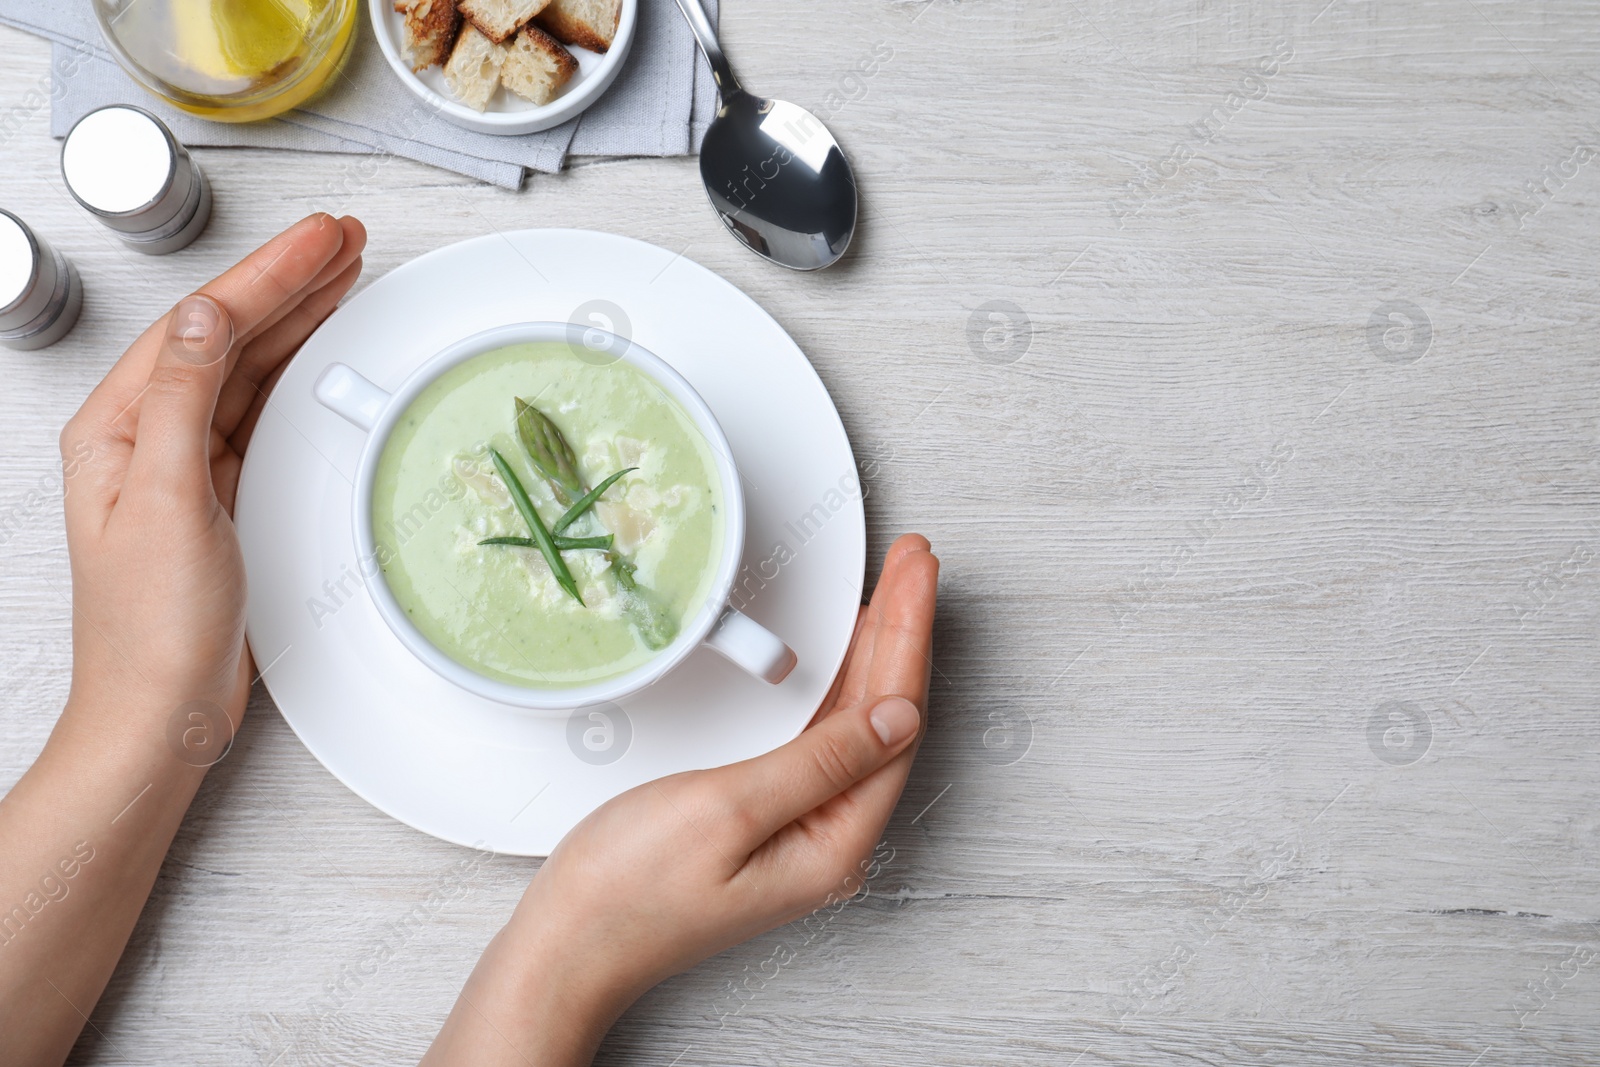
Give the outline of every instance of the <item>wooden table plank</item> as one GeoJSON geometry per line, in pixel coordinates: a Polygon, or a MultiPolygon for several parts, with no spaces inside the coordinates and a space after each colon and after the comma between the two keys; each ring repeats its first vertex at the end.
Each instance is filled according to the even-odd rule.
{"type": "MultiPolygon", "coordinates": [[[[341,204],[347,157],[200,150],[219,195],[211,229],[185,254],[135,262],[64,196],[43,111],[4,144],[0,198],[79,262],[90,287],[83,322],[47,353],[0,353],[0,527],[0,782],[13,782],[40,748],[64,696],[70,664],[67,561],[51,482],[56,431],[142,322],[300,214],[344,206],[369,224],[368,277],[491,227],[566,225],[612,230],[685,252],[748,291],[796,336],[833,392],[865,466],[872,551],[906,528],[928,532],[945,562],[933,730],[887,837],[896,855],[865,897],[819,927],[776,930],[656,989],[621,1021],[600,1063],[1225,1063],[1578,1064],[1600,1060],[1600,896],[1593,859],[1600,836],[1599,612],[1593,555],[1600,550],[1597,174],[1578,147],[1600,148],[1600,24],[1580,1],[1439,0],[1425,4],[887,2],[728,6],[726,45],[753,87],[822,109],[859,167],[866,211],[857,249],[837,270],[802,278],[763,265],[726,239],[704,205],[693,160],[585,161],[512,195],[399,159],[385,163],[341,204]],[[1392,704],[1426,715],[1427,743],[1383,747],[1392,704]],[[993,300],[1018,309],[1025,332],[973,314],[993,300]],[[760,966],[783,943],[796,959],[769,981],[760,966]],[[893,52],[870,77],[850,73],[878,47],[893,52]]],[[[537,865],[503,857],[461,873],[463,852],[387,820],[322,771],[259,692],[235,752],[209,776],[74,1064],[390,1063],[420,1056],[467,971],[537,865]]],[[[49,70],[41,42],[1,29],[0,110],[21,105],[49,70]]]]}

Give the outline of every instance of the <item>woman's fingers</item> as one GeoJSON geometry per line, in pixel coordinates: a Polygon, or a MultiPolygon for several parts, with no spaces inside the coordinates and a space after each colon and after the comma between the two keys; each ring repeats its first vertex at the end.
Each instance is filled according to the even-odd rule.
{"type": "Polygon", "coordinates": [[[932,630],[936,604],[939,562],[926,547],[912,546],[898,561],[894,581],[881,607],[876,604],[869,608],[869,614],[879,614],[872,659],[866,683],[868,693],[874,696],[893,694],[904,696],[920,707],[925,706],[932,663],[932,630]]]}
{"type": "Polygon", "coordinates": [[[314,215],[292,226],[179,304],[182,316],[169,313],[148,327],[110,370],[62,432],[63,456],[86,453],[93,458],[77,465],[91,475],[76,479],[71,510],[106,509],[119,495],[125,472],[133,469],[138,440],[150,436],[152,455],[144,465],[148,474],[158,467],[155,456],[178,456],[190,476],[205,462],[209,422],[232,359],[242,349],[238,339],[273,315],[287,301],[298,303],[298,295],[337,258],[346,238],[346,226],[326,215],[314,215]],[[166,392],[161,408],[165,418],[187,420],[181,426],[152,426],[143,403],[152,389],[166,392]],[[217,361],[221,322],[228,322],[232,343],[217,361]]]}
{"type": "MultiPolygon", "coordinates": [[[[269,315],[306,286],[338,252],[344,241],[344,228],[330,216],[320,213],[296,223],[198,291],[225,308],[240,339],[249,335],[269,315]]],[[[104,433],[114,421],[121,429],[137,418],[137,407],[170,329],[166,316],[152,325],[134,342],[89,396],[78,416],[104,433]]]]}
{"type": "Polygon", "coordinates": [[[271,317],[280,313],[286,304],[308,287],[344,246],[345,232],[341,222],[322,212],[309,217],[275,237],[227,272],[200,288],[200,292],[211,297],[228,308],[241,338],[250,338],[271,317]]]}
{"type": "MultiPolygon", "coordinates": [[[[927,551],[913,548],[900,558],[892,584],[884,593],[882,610],[867,609],[880,617],[876,647],[868,684],[872,700],[899,695],[926,715],[928,700],[928,679],[939,566],[937,558],[927,551]]],[[[836,804],[824,805],[816,814],[823,821],[868,822],[863,835],[876,840],[904,785],[917,745],[906,748],[898,757],[838,797],[836,804]]],[[[869,847],[874,842],[863,840],[862,847],[869,847]]]]}
{"type": "Polygon", "coordinates": [[[738,799],[739,809],[750,817],[751,840],[740,843],[751,850],[796,820],[810,827],[813,811],[841,854],[854,854],[858,846],[870,848],[886,821],[905,781],[927,698],[927,669],[937,588],[938,563],[919,534],[901,537],[888,553],[883,576],[861,621],[835,712],[825,714],[795,740],[773,752],[711,773],[738,799]],[[851,689],[859,685],[867,696],[849,704],[851,689]]]}
{"type": "Polygon", "coordinates": [[[927,552],[930,546],[927,539],[918,534],[906,534],[897,539],[886,554],[885,562],[866,613],[866,619],[855,648],[846,666],[844,680],[838,695],[838,701],[841,706],[849,706],[862,702],[872,691],[868,686],[871,668],[884,615],[883,609],[891,590],[895,588],[900,564],[908,554],[916,551],[927,552]]]}
{"type": "Polygon", "coordinates": [[[233,321],[220,302],[198,293],[181,301],[167,317],[168,329],[151,371],[139,406],[138,433],[129,469],[129,483],[165,484],[189,490],[194,485],[210,486],[210,463],[214,433],[212,417],[235,336],[233,321]]]}
{"type": "Polygon", "coordinates": [[[858,611],[856,623],[846,654],[828,693],[820,703],[811,721],[807,724],[808,728],[825,718],[839,707],[839,696],[850,666],[856,655],[863,632],[866,628],[867,610],[864,604],[858,611]]]}
{"type": "Polygon", "coordinates": [[[911,552],[918,551],[926,552],[931,551],[931,545],[926,537],[917,533],[908,533],[900,536],[891,546],[886,555],[886,569],[893,565],[897,565],[902,558],[911,552]]]}
{"type": "MultiPolygon", "coordinates": [[[[866,696],[865,681],[872,657],[879,617],[872,609],[872,602],[880,601],[892,582],[899,555],[896,551],[898,539],[887,554],[870,601],[862,607],[849,653],[835,683],[833,695],[833,708],[848,707],[860,703],[866,696]]],[[[827,717],[825,712],[819,718],[827,717]]]]}
{"type": "Polygon", "coordinates": [[[324,264],[319,271],[296,292],[287,297],[240,339],[241,348],[273,327],[281,318],[290,313],[303,301],[343,273],[364,250],[367,238],[364,226],[354,218],[347,217],[336,220],[343,240],[333,257],[324,264]]]}
{"type": "Polygon", "coordinates": [[[342,271],[342,266],[347,266],[354,257],[363,254],[368,242],[368,234],[364,224],[356,216],[340,216],[337,221],[342,230],[343,244],[339,253],[311,283],[310,288],[317,288],[325,284],[342,271]]]}
{"type": "MultiPolygon", "coordinates": [[[[223,435],[232,439],[257,401],[265,395],[261,384],[279,370],[335,308],[359,277],[363,265],[359,256],[347,260],[342,249],[334,264],[344,261],[341,272],[307,295],[283,317],[244,346],[222,390],[215,415],[215,424],[223,435]]],[[[241,454],[249,435],[245,434],[233,444],[241,454]]]]}
{"type": "MultiPolygon", "coordinates": [[[[896,571],[896,581],[885,601],[868,687],[874,698],[892,694],[905,698],[921,711],[925,721],[928,707],[933,625],[936,608],[939,560],[925,549],[906,552],[896,571]]],[[[853,803],[875,813],[879,821],[869,835],[875,840],[903,789],[920,737],[917,745],[910,746],[895,760],[848,791],[846,795],[853,803]]]]}
{"type": "Polygon", "coordinates": [[[902,698],[888,698],[840,710],[787,744],[764,755],[706,773],[713,789],[728,797],[747,820],[748,839],[738,843],[743,849],[753,850],[785,826],[853,786],[889,762],[915,740],[921,724],[918,708],[902,698]]]}
{"type": "MultiPolygon", "coordinates": [[[[795,825],[779,832],[757,857],[786,870],[800,866],[816,877],[809,890],[821,893],[836,890],[851,869],[876,846],[903,790],[920,740],[920,735],[864,778],[796,818],[795,825]]],[[[927,668],[915,652],[930,651],[939,561],[929,553],[913,546],[897,559],[892,582],[883,587],[870,700],[886,702],[902,699],[922,713],[919,717],[925,723],[927,702],[927,668]]]]}

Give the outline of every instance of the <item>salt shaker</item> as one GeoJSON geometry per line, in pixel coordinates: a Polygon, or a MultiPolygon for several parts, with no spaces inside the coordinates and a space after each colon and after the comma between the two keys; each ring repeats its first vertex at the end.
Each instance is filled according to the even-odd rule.
{"type": "Polygon", "coordinates": [[[62,338],[74,325],[81,309],[83,292],[81,280],[70,262],[41,239],[18,217],[0,208],[0,343],[10,348],[28,350],[44,348],[62,338]]]}
{"type": "Polygon", "coordinates": [[[209,184],[194,159],[158,118],[143,109],[127,105],[111,105],[89,113],[76,123],[63,143],[61,165],[66,185],[75,200],[133,249],[151,255],[167,254],[187,246],[202,232],[209,218],[212,200],[209,184]]]}

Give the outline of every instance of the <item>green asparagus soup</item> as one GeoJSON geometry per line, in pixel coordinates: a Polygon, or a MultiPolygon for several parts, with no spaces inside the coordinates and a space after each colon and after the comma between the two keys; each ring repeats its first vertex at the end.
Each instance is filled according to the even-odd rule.
{"type": "Polygon", "coordinates": [[[418,395],[395,426],[378,461],[371,505],[377,562],[393,596],[423,636],[452,659],[488,677],[532,687],[569,687],[607,680],[639,666],[665,647],[705,602],[718,565],[724,534],[720,479],[710,447],[688,414],[643,373],[623,361],[597,366],[576,357],[565,344],[518,344],[476,356],[445,372],[418,395]]]}

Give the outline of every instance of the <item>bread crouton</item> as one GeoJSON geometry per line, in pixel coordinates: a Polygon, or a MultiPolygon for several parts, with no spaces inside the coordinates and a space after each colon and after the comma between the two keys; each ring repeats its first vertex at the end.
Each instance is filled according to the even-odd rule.
{"type": "Polygon", "coordinates": [[[578,61],[560,43],[532,24],[523,28],[509,45],[501,73],[501,81],[510,91],[535,104],[546,104],[571,79],[578,69],[578,61]]]}
{"type": "Polygon", "coordinates": [[[458,5],[462,13],[482,33],[497,44],[504,43],[532,18],[543,10],[549,0],[458,0],[458,5]]]}
{"type": "Polygon", "coordinates": [[[501,72],[507,50],[504,46],[496,43],[477,30],[473,23],[464,25],[444,71],[447,86],[461,102],[479,111],[483,111],[499,86],[501,72]]]}
{"type": "Polygon", "coordinates": [[[454,0],[395,0],[394,9],[404,17],[404,33],[403,48],[405,56],[414,72],[445,63],[455,45],[461,22],[461,17],[454,0]]]}
{"type": "Polygon", "coordinates": [[[537,17],[538,24],[559,41],[601,53],[606,52],[614,39],[621,11],[621,0],[550,0],[537,17]]]}

